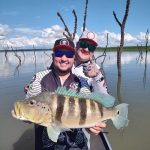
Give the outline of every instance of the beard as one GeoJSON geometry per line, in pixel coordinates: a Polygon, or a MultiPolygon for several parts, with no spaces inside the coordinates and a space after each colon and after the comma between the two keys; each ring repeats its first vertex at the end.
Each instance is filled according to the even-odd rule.
{"type": "Polygon", "coordinates": [[[55,71],[58,75],[62,76],[66,75],[71,72],[71,68],[69,68],[65,70],[60,69],[60,68],[55,66],[54,69],[55,67],[55,71]]]}

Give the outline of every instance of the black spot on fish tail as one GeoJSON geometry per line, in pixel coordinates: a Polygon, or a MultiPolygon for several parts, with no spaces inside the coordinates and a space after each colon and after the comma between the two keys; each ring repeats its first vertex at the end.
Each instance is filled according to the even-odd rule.
{"type": "Polygon", "coordinates": [[[58,95],[57,98],[57,106],[55,118],[56,120],[61,122],[61,118],[63,113],[64,107],[65,97],[61,95],[58,95]]]}
{"type": "Polygon", "coordinates": [[[69,113],[67,114],[71,115],[74,115],[75,111],[75,99],[72,97],[70,97],[69,100],[69,113]]]}
{"type": "Polygon", "coordinates": [[[81,125],[85,123],[87,114],[87,109],[86,100],[82,98],[79,98],[79,102],[80,114],[80,118],[79,125],[81,125]]]}

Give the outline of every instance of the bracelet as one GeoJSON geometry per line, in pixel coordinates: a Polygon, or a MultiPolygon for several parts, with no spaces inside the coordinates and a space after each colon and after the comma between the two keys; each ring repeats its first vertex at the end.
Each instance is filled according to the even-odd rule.
{"type": "Polygon", "coordinates": [[[96,82],[102,82],[104,79],[104,77],[99,78],[101,79],[96,80],[96,82]]]}

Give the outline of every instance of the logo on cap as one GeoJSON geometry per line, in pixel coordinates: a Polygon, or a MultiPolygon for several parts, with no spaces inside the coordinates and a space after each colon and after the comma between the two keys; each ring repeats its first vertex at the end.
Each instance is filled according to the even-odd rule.
{"type": "Polygon", "coordinates": [[[68,45],[69,47],[69,41],[66,39],[62,39],[59,44],[62,45],[68,45]]]}
{"type": "Polygon", "coordinates": [[[94,40],[95,38],[95,34],[92,32],[87,32],[87,38],[94,40]]]}

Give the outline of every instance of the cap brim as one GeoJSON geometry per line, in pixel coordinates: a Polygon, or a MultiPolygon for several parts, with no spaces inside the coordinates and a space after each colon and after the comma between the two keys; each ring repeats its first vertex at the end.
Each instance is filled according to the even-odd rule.
{"type": "Polygon", "coordinates": [[[74,51],[76,50],[72,47],[67,45],[58,45],[54,47],[53,50],[60,49],[68,49],[74,51]]]}
{"type": "Polygon", "coordinates": [[[96,46],[98,45],[94,40],[87,38],[80,38],[79,41],[86,41],[91,43],[92,44],[96,46]]]}

